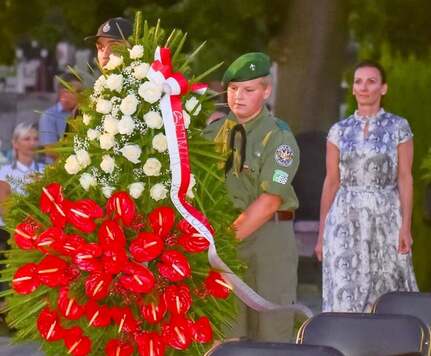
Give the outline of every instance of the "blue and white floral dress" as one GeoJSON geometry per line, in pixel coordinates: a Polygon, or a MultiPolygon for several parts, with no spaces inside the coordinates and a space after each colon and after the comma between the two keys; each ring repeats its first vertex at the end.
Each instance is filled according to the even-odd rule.
{"type": "Polygon", "coordinates": [[[340,185],[326,219],[323,240],[323,296],[322,311],[367,312],[379,296],[390,291],[416,291],[417,287],[410,254],[398,254],[398,250],[401,221],[400,199],[397,183],[398,160],[397,146],[411,139],[413,135],[407,120],[381,109],[375,117],[367,118],[360,117],[357,113],[333,125],[328,134],[328,140],[339,148],[340,156],[339,166],[340,172],[340,185]],[[368,121],[368,135],[363,131],[368,121]]]}

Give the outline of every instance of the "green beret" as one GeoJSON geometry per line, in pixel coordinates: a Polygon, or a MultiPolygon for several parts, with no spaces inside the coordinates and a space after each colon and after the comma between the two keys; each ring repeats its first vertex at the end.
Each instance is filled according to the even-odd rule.
{"type": "Polygon", "coordinates": [[[222,81],[225,85],[232,81],[236,81],[238,82],[250,80],[261,77],[269,75],[270,73],[271,62],[269,57],[265,54],[260,52],[253,52],[251,53],[247,53],[243,55],[238,58],[228,67],[223,76],[222,81]]]}

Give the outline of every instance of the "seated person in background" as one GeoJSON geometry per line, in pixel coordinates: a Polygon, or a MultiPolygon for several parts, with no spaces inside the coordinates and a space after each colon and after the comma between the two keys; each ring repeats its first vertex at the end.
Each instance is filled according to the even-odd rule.
{"type": "MultiPolygon", "coordinates": [[[[40,134],[39,139],[40,145],[47,147],[59,141],[63,136],[66,129],[68,117],[73,116],[78,104],[78,93],[81,89],[81,83],[72,73],[66,73],[59,77],[64,81],[68,83],[73,87],[72,91],[65,87],[63,83],[60,80],[58,87],[58,98],[56,104],[44,111],[39,122],[39,132],[40,134]]],[[[47,160],[51,162],[55,156],[52,152],[46,155],[51,159],[47,160]]]]}

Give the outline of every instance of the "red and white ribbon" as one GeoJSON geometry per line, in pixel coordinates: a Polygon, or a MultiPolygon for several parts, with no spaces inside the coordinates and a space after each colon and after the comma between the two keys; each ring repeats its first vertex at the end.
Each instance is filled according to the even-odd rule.
{"type": "Polygon", "coordinates": [[[186,79],[181,73],[173,73],[170,52],[170,48],[156,48],[155,59],[146,75],[150,80],[163,85],[164,93],[160,101],[160,105],[168,147],[170,162],[170,170],[172,175],[170,197],[178,212],[203,236],[209,241],[208,257],[210,265],[221,273],[223,277],[233,288],[234,293],[247,305],[254,310],[261,311],[288,309],[294,310],[304,313],[308,318],[313,315],[310,309],[301,304],[277,305],[263,298],[259,295],[231,271],[229,267],[221,260],[217,253],[213,235],[210,227],[205,216],[185,199],[189,185],[191,172],[187,139],[187,134],[184,124],[181,97],[189,90],[202,93],[207,89],[205,84],[194,84],[190,88],[186,79]]]}

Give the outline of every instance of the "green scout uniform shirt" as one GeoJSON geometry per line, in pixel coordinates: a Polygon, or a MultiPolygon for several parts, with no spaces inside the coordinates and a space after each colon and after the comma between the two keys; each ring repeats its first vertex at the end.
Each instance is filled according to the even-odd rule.
{"type": "MultiPolygon", "coordinates": [[[[298,208],[298,200],[291,184],[299,164],[299,149],[295,139],[287,124],[283,121],[272,116],[264,107],[260,114],[252,120],[243,124],[247,136],[246,155],[243,170],[239,173],[235,173],[233,168],[228,172],[226,178],[226,186],[235,207],[244,210],[263,193],[278,195],[282,198],[282,204],[278,210],[294,210],[298,208]]],[[[215,141],[221,154],[230,154],[229,142],[230,130],[239,122],[231,112],[227,117],[210,124],[204,131],[204,136],[215,141]]]]}

